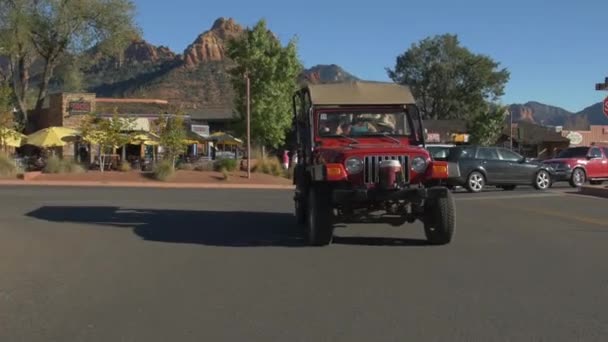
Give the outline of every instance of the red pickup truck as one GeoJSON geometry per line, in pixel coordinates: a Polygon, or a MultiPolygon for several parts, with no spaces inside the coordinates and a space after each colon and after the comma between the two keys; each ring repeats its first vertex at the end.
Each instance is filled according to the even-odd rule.
{"type": "Polygon", "coordinates": [[[591,146],[585,147],[574,147],[566,149],[560,152],[556,158],[544,161],[544,163],[549,164],[555,171],[554,182],[564,181],[568,181],[572,187],[580,187],[587,181],[594,185],[599,184],[608,180],[608,147],[591,146]]]}

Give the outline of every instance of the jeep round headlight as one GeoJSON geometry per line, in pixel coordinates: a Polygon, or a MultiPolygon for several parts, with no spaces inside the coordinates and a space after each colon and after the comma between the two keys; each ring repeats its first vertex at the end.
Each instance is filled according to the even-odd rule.
{"type": "Polygon", "coordinates": [[[425,171],[427,166],[427,163],[425,159],[421,157],[415,157],[412,161],[411,166],[412,170],[417,173],[421,173],[425,171]]]}
{"type": "Polygon", "coordinates": [[[348,158],[345,162],[345,166],[346,170],[349,174],[356,174],[362,171],[363,167],[363,162],[360,158],[356,157],[350,157],[352,158],[348,158]]]}

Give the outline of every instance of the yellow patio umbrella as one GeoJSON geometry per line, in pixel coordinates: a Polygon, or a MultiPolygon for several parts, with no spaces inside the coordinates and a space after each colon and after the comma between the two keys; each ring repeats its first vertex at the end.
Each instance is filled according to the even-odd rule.
{"type": "Polygon", "coordinates": [[[27,144],[45,148],[50,147],[60,147],[66,145],[66,140],[77,137],[80,133],[76,130],[70,128],[62,127],[50,127],[38,131],[34,133],[27,136],[27,144]]]}
{"type": "Polygon", "coordinates": [[[159,141],[160,137],[153,133],[149,132],[145,133],[141,133],[136,135],[131,139],[130,144],[135,145],[139,145],[143,144],[149,146],[154,146],[159,145],[159,141]]]}
{"type": "Polygon", "coordinates": [[[13,147],[19,147],[23,145],[27,137],[24,134],[20,133],[13,129],[2,128],[2,135],[4,138],[4,146],[13,147]]]}

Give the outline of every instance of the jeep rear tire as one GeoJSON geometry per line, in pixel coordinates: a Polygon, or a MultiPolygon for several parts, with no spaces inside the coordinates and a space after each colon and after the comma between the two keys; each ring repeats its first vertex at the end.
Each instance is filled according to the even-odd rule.
{"type": "Polygon", "coordinates": [[[310,188],[307,198],[308,202],[306,208],[307,212],[306,223],[306,236],[308,244],[314,246],[325,246],[331,243],[333,234],[332,210],[330,192],[327,188],[320,186],[310,188]]]}
{"type": "Polygon", "coordinates": [[[429,243],[435,245],[444,245],[450,243],[455,232],[455,203],[452,193],[448,191],[446,197],[440,197],[434,200],[427,201],[424,210],[424,228],[426,237],[429,243]]]}

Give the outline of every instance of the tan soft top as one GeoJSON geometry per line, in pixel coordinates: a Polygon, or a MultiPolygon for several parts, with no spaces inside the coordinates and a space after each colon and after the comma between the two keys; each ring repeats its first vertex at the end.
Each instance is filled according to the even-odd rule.
{"type": "Polygon", "coordinates": [[[370,82],[365,82],[358,81],[354,82],[329,84],[308,85],[313,105],[393,105],[414,104],[415,100],[408,86],[404,86],[392,83],[370,82]]]}

